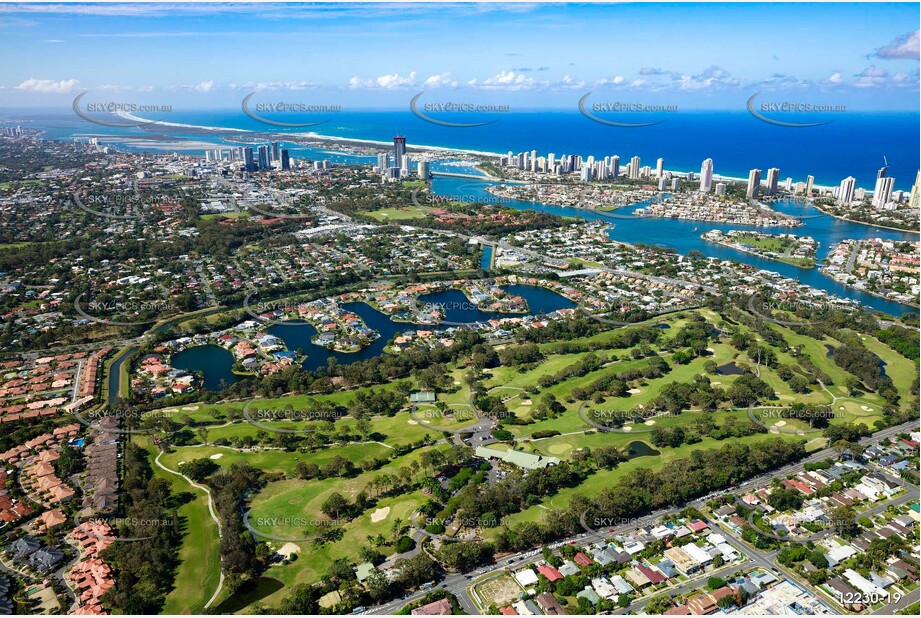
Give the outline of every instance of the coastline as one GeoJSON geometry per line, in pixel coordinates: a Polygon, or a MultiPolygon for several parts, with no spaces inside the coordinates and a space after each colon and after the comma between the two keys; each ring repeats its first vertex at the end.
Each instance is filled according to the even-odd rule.
{"type": "Polygon", "coordinates": [[[869,223],[832,214],[824,210],[814,203],[813,202],[813,207],[827,216],[851,223],[856,224],[864,225],[869,227],[873,227],[912,234],[917,234],[921,237],[921,230],[908,229],[904,228],[899,228],[877,224],[869,223]]]}
{"type": "MultiPolygon", "coordinates": [[[[270,131],[263,132],[246,129],[226,128],[145,119],[126,112],[117,112],[120,117],[137,122],[149,122],[171,127],[204,130],[215,132],[223,131],[248,134],[266,134],[276,136],[282,141],[285,136],[311,139],[333,143],[337,142],[383,148],[392,148],[392,143],[388,141],[325,135],[314,132],[298,133],[277,133],[270,131]]],[[[496,159],[506,155],[506,153],[441,146],[426,144],[406,144],[407,151],[431,152],[445,154],[457,153],[496,159]]],[[[734,183],[746,183],[748,178],[713,174],[713,180],[734,183]]],[[[699,169],[691,170],[665,170],[675,175],[699,174],[699,169]]],[[[832,190],[834,186],[813,184],[814,189],[832,190]]],[[[898,230],[900,228],[889,228],[898,230]]]]}

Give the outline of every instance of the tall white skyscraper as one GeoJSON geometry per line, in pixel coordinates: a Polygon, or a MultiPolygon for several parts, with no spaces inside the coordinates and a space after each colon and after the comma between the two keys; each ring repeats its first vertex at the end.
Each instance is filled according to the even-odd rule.
{"type": "Polygon", "coordinates": [[[630,162],[630,168],[629,179],[636,179],[640,178],[640,170],[641,162],[640,157],[636,156],[632,156],[630,162]]]}
{"type": "Polygon", "coordinates": [[[779,168],[770,168],[767,173],[765,195],[770,196],[776,195],[778,186],[779,172],[779,168]]]}
{"type": "Polygon", "coordinates": [[[894,178],[891,177],[879,176],[876,181],[872,203],[873,207],[881,208],[890,202],[894,186],[894,178]]]}
{"type": "Polygon", "coordinates": [[[702,163],[700,175],[700,193],[708,193],[711,191],[713,176],[713,162],[711,158],[707,158],[702,163]]]}
{"type": "Polygon", "coordinates": [[[814,181],[814,176],[808,175],[806,180],[805,193],[806,197],[808,198],[812,196],[813,187],[814,181]]]}
{"type": "Polygon", "coordinates": [[[757,199],[759,195],[761,187],[761,169],[752,169],[749,174],[746,192],[747,199],[757,199]]]}
{"type": "Polygon", "coordinates": [[[657,160],[656,173],[656,177],[660,179],[663,178],[664,172],[664,159],[660,157],[657,160]]]}
{"type": "Polygon", "coordinates": [[[837,198],[838,204],[846,205],[850,203],[854,200],[856,188],[856,178],[848,176],[840,184],[837,198]]]}

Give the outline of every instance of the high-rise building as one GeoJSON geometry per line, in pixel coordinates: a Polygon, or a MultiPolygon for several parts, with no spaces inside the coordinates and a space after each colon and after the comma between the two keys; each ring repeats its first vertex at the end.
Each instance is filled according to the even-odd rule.
{"type": "Polygon", "coordinates": [[[888,168],[886,165],[878,170],[877,177],[877,179],[884,178],[887,176],[887,172],[888,168]]]}
{"type": "Polygon", "coordinates": [[[284,170],[290,170],[290,159],[289,150],[286,148],[282,148],[280,151],[280,155],[281,169],[284,170]]]}
{"type": "Polygon", "coordinates": [[[678,191],[680,184],[680,180],[677,178],[673,178],[671,182],[671,190],[674,191],[678,191]]]}
{"type": "Polygon", "coordinates": [[[916,176],[916,179],[911,189],[909,200],[909,207],[913,209],[918,209],[921,202],[921,170],[919,170],[916,176]]]}
{"type": "Polygon", "coordinates": [[[763,193],[767,196],[773,196],[777,194],[779,174],[779,168],[769,168],[767,174],[765,192],[763,193]]]}
{"type": "Polygon", "coordinates": [[[702,163],[700,175],[700,193],[709,193],[712,187],[713,173],[713,162],[711,158],[707,158],[702,163]]]}
{"type": "Polygon", "coordinates": [[[663,176],[664,177],[659,178],[658,185],[658,190],[661,191],[665,191],[667,183],[667,179],[663,176]]]}
{"type": "Polygon", "coordinates": [[[761,188],[761,169],[752,169],[749,174],[746,192],[746,197],[749,199],[758,199],[761,188]]]}
{"type": "Polygon", "coordinates": [[[879,176],[876,181],[873,197],[872,204],[874,207],[881,208],[890,202],[894,186],[894,177],[879,176]]]}
{"type": "Polygon", "coordinates": [[[403,159],[403,157],[406,153],[406,140],[405,136],[394,136],[394,163],[396,166],[400,166],[403,159]]]}
{"type": "Polygon", "coordinates": [[[382,173],[386,171],[390,166],[389,161],[389,157],[388,153],[384,152],[382,153],[378,153],[377,158],[377,163],[378,171],[382,173]]]}
{"type": "Polygon", "coordinates": [[[656,177],[660,179],[663,178],[664,172],[664,159],[660,157],[657,159],[656,172],[656,177]]]}
{"type": "Polygon", "coordinates": [[[429,164],[427,161],[419,161],[417,164],[417,174],[419,178],[423,179],[427,179],[430,177],[429,164]]]}
{"type": "Polygon", "coordinates": [[[805,194],[807,198],[812,197],[813,186],[814,182],[814,176],[808,174],[806,181],[805,190],[805,194]]]}
{"type": "Polygon", "coordinates": [[[265,145],[258,145],[258,162],[260,170],[267,170],[271,168],[270,163],[270,153],[269,146],[265,145]]]}
{"type": "Polygon", "coordinates": [[[716,184],[715,193],[716,195],[721,197],[726,195],[726,184],[721,182],[716,184]]]}
{"type": "Polygon", "coordinates": [[[619,177],[620,171],[620,157],[616,155],[611,158],[611,174],[613,178],[619,177]]]}
{"type": "Polygon", "coordinates": [[[856,179],[849,176],[840,182],[837,198],[837,202],[842,205],[846,205],[852,202],[855,198],[856,186],[856,179]]]}
{"type": "Polygon", "coordinates": [[[404,154],[402,158],[399,163],[401,171],[401,176],[408,175],[411,169],[412,165],[412,161],[409,155],[404,154]]]}
{"type": "Polygon", "coordinates": [[[272,151],[271,149],[272,161],[280,161],[280,150],[279,143],[273,141],[271,145],[272,151]]]}
{"type": "Polygon", "coordinates": [[[632,156],[630,162],[629,179],[636,179],[640,178],[641,166],[641,161],[639,156],[632,156]]]}
{"type": "Polygon", "coordinates": [[[254,160],[253,151],[252,147],[246,146],[243,150],[243,155],[244,165],[247,172],[255,171],[256,167],[254,160]]]}

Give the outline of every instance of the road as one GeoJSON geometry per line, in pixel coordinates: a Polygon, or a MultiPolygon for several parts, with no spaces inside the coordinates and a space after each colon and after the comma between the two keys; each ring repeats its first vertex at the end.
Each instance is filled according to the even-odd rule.
{"type": "MultiPolygon", "coordinates": [[[[523,561],[541,555],[538,548],[503,557],[495,564],[486,566],[467,574],[452,574],[445,578],[436,588],[443,588],[455,595],[468,614],[479,614],[466,590],[472,580],[480,575],[503,568],[514,568],[522,565],[523,561]]],[[[803,465],[838,456],[833,448],[825,448],[801,460],[752,478],[736,486],[708,494],[688,504],[698,508],[710,500],[728,493],[734,493],[753,485],[758,486],[776,477],[783,477],[803,470],[803,465]]],[[[580,533],[549,545],[552,550],[567,544],[577,543],[586,545],[634,530],[641,525],[636,520],[622,525],[607,527],[600,531],[580,533]]],[[[799,581],[790,571],[774,563],[772,554],[752,550],[740,540],[730,534],[724,535],[741,555],[749,557],[747,563],[772,571],[777,569],[794,582],[799,581]]],[[[405,605],[424,596],[427,591],[421,591],[400,599],[368,609],[364,614],[393,614],[405,605]]],[[[913,428],[916,422],[911,421],[882,430],[861,439],[859,443],[868,444],[913,428]]],[[[646,515],[641,519],[652,521],[665,515],[678,513],[683,506],[663,508],[646,515]]],[[[645,602],[641,599],[626,609],[635,611],[637,607],[645,607],[645,602]]],[[[732,570],[738,570],[741,566],[736,564],[732,570]]]]}

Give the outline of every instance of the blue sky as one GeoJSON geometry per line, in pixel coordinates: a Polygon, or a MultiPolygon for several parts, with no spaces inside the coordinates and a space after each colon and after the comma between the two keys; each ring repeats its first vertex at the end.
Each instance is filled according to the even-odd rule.
{"type": "Polygon", "coordinates": [[[66,106],[82,91],[110,100],[165,104],[193,108],[234,107],[249,92],[260,91],[268,100],[333,103],[349,107],[401,108],[413,94],[426,90],[436,100],[505,103],[518,107],[569,107],[586,92],[605,92],[619,100],[680,105],[685,108],[732,109],[758,90],[771,100],[804,100],[863,109],[917,110],[919,98],[919,5],[915,3],[867,4],[685,4],[312,4],[185,5],[181,4],[68,4],[0,5],[0,106],[66,106]]]}

